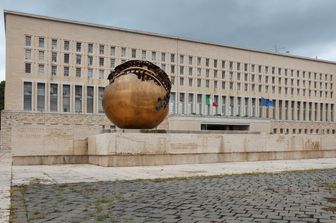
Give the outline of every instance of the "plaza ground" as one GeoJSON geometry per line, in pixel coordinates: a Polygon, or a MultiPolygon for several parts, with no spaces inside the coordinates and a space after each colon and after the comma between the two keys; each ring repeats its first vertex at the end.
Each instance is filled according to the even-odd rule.
{"type": "Polygon", "coordinates": [[[126,167],[110,168],[91,165],[20,166],[11,167],[10,157],[7,153],[1,155],[1,222],[7,222],[9,215],[9,193],[12,192],[11,201],[12,208],[10,217],[12,222],[163,222],[311,222],[336,222],[336,159],[295,160],[210,164],[140,167],[126,167]]]}

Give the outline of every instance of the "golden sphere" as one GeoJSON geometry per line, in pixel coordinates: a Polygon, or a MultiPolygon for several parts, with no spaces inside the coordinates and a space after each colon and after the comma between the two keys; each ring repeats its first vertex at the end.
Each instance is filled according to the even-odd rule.
{"type": "Polygon", "coordinates": [[[129,129],[147,129],[154,128],[162,122],[168,113],[168,106],[171,84],[167,74],[157,66],[147,61],[132,60],[118,66],[111,73],[109,76],[110,84],[105,88],[103,98],[103,107],[106,115],[114,124],[120,128],[129,129]]]}

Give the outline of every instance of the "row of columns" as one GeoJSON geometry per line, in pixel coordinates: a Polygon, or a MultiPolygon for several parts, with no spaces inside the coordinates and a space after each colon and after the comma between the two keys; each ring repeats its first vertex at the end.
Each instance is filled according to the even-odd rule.
{"type": "Polygon", "coordinates": [[[273,106],[262,106],[260,98],[229,96],[216,95],[192,93],[180,93],[178,94],[172,91],[170,101],[170,113],[185,114],[212,115],[237,116],[244,117],[254,117],[267,118],[277,120],[308,121],[335,121],[335,104],[314,102],[313,102],[282,100],[273,100],[273,106]],[[206,99],[207,97],[211,98],[211,101],[216,103],[219,107],[214,107],[206,104],[206,99]]]}

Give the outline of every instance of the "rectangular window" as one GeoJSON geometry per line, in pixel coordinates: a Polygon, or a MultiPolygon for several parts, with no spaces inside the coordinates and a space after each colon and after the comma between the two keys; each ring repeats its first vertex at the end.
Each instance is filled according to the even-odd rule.
{"type": "Polygon", "coordinates": [[[31,60],[31,50],[29,49],[25,49],[25,60],[31,60]]]}
{"type": "Polygon", "coordinates": [[[165,62],[165,55],[166,55],[163,51],[161,54],[161,61],[164,62],[165,62]]]}
{"type": "Polygon", "coordinates": [[[76,57],[76,64],[81,64],[81,55],[77,54],[76,57]]]}
{"type": "Polygon", "coordinates": [[[43,37],[39,37],[39,48],[44,48],[44,44],[45,46],[44,42],[45,43],[44,39],[45,40],[43,37]]]}
{"type": "Polygon", "coordinates": [[[175,61],[175,54],[171,54],[171,63],[174,63],[175,61]]]}
{"type": "Polygon", "coordinates": [[[197,68],[197,76],[201,76],[201,68],[197,68]]]}
{"type": "Polygon", "coordinates": [[[56,50],[57,48],[57,39],[52,39],[52,50],[56,50]]]}
{"type": "Polygon", "coordinates": [[[126,56],[126,49],[127,48],[123,47],[121,49],[121,57],[125,58],[126,56]]]}
{"type": "Polygon", "coordinates": [[[82,46],[81,42],[76,42],[76,52],[81,52],[81,46],[82,46]]]}
{"type": "Polygon", "coordinates": [[[201,79],[197,79],[197,87],[201,87],[201,79]]]}
{"type": "Polygon", "coordinates": [[[51,68],[51,73],[52,75],[56,75],[57,71],[57,66],[53,65],[51,68]]]}
{"type": "Polygon", "coordinates": [[[146,50],[142,50],[141,58],[142,60],[146,60],[146,50]]]}
{"type": "Polygon", "coordinates": [[[39,111],[43,112],[45,109],[45,84],[43,83],[38,83],[37,86],[37,111],[39,111]]]}
{"type": "Polygon", "coordinates": [[[180,64],[184,64],[184,55],[180,55],[180,62],[179,60],[180,64]]]}
{"type": "Polygon", "coordinates": [[[93,76],[93,70],[94,69],[90,68],[88,70],[88,78],[92,78],[93,76]]]}
{"type": "Polygon", "coordinates": [[[75,89],[75,112],[82,112],[82,86],[77,86],[76,84],[75,89]]]}
{"type": "Polygon", "coordinates": [[[88,45],[88,53],[91,53],[89,54],[93,53],[93,45],[94,44],[90,43],[88,45]]]}
{"type": "Polygon", "coordinates": [[[104,87],[99,87],[98,90],[98,111],[99,113],[103,113],[104,111],[102,104],[102,102],[104,91],[104,87]]]}
{"type": "Polygon", "coordinates": [[[110,68],[114,69],[115,67],[115,60],[116,59],[112,58],[110,60],[110,68]]]}
{"type": "Polygon", "coordinates": [[[44,51],[40,50],[38,53],[39,61],[44,61],[44,51]]]}
{"type": "Polygon", "coordinates": [[[111,57],[115,57],[115,48],[116,47],[112,46],[110,48],[110,55],[111,57]]]}
{"type": "Polygon", "coordinates": [[[76,77],[81,77],[81,68],[77,67],[76,70],[76,77]]]}
{"type": "Polygon", "coordinates": [[[70,112],[70,85],[63,85],[63,112],[70,112]]]}
{"type": "Polygon", "coordinates": [[[136,49],[132,49],[132,56],[131,54],[132,58],[136,58],[136,49]]]}
{"type": "Polygon", "coordinates": [[[94,102],[93,104],[94,99],[93,101],[94,97],[94,87],[90,86],[87,86],[87,113],[93,113],[93,108],[94,102]]]}
{"type": "Polygon", "coordinates": [[[25,63],[25,73],[31,73],[31,63],[25,63]]]}
{"type": "Polygon", "coordinates": [[[161,69],[165,71],[166,69],[166,65],[165,64],[161,64],[161,69]]]}
{"type": "Polygon", "coordinates": [[[69,54],[65,53],[67,54],[64,54],[64,63],[67,64],[69,63],[69,54]]]}
{"type": "Polygon", "coordinates": [[[206,58],[206,66],[209,67],[209,58],[206,58]]]}
{"type": "Polygon", "coordinates": [[[31,36],[25,36],[25,46],[31,46],[32,45],[31,40],[31,36]]]}
{"type": "Polygon", "coordinates": [[[217,59],[215,59],[214,62],[214,67],[217,68],[217,59]]]}
{"type": "Polygon", "coordinates": [[[69,47],[70,43],[70,42],[66,40],[64,42],[64,50],[69,50],[70,46],[69,47]]]}
{"type": "Polygon", "coordinates": [[[192,76],[193,68],[191,67],[189,67],[189,75],[192,76]]]}
{"type": "Polygon", "coordinates": [[[38,67],[38,72],[39,74],[43,74],[44,72],[44,64],[39,64],[38,67]]]}
{"type": "Polygon", "coordinates": [[[53,63],[57,63],[57,52],[52,52],[52,58],[51,59],[53,63]]]}
{"type": "Polygon", "coordinates": [[[99,79],[104,79],[104,70],[99,70],[99,79]]]}
{"type": "Polygon", "coordinates": [[[184,84],[184,78],[182,77],[180,77],[180,86],[183,86],[184,84]]]}
{"type": "Polygon", "coordinates": [[[152,61],[156,61],[156,52],[154,51],[152,51],[152,61]]]}
{"type": "Polygon", "coordinates": [[[104,45],[99,45],[99,54],[102,54],[100,55],[104,54],[104,45]]]}
{"type": "Polygon", "coordinates": [[[184,75],[184,66],[180,66],[180,75],[184,75]]]}
{"type": "Polygon", "coordinates": [[[173,65],[171,65],[171,73],[175,73],[175,66],[173,65]]]}
{"type": "Polygon", "coordinates": [[[102,67],[104,66],[104,57],[99,57],[99,66],[102,67]]]}
{"type": "Polygon", "coordinates": [[[193,79],[191,78],[189,78],[189,87],[192,87],[192,83],[193,79]]]}
{"type": "Polygon", "coordinates": [[[189,56],[189,65],[193,65],[192,64],[193,57],[191,56],[189,56]]]}
{"type": "Polygon", "coordinates": [[[197,66],[201,66],[201,57],[197,57],[197,66]]]}
{"type": "Polygon", "coordinates": [[[91,66],[93,65],[93,56],[88,56],[88,65],[91,66]]]}
{"type": "Polygon", "coordinates": [[[69,67],[64,67],[64,76],[69,76],[69,67]]]}
{"type": "Polygon", "coordinates": [[[58,110],[58,85],[56,84],[50,84],[50,111],[53,112],[57,112],[58,110]]]}
{"type": "Polygon", "coordinates": [[[24,110],[27,111],[31,111],[32,109],[32,83],[30,82],[24,82],[24,110]]]}

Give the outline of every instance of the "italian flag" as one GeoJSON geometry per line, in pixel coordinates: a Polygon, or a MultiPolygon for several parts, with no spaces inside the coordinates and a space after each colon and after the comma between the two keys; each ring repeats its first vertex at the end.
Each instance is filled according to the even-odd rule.
{"type": "Polygon", "coordinates": [[[218,105],[215,101],[214,103],[209,96],[206,96],[206,104],[208,105],[212,105],[214,107],[218,107],[218,105]]]}

